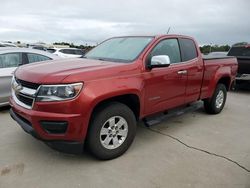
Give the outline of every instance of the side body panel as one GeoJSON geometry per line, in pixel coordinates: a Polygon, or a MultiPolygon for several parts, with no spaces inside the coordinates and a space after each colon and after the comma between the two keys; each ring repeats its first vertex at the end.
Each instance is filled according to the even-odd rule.
{"type": "Polygon", "coordinates": [[[162,68],[156,68],[145,74],[144,81],[145,86],[144,107],[144,116],[148,115],[169,109],[179,105],[183,104],[185,100],[185,94],[187,79],[187,75],[181,75],[177,72],[186,68],[186,64],[179,64],[173,64],[168,67],[162,68]]]}
{"type": "Polygon", "coordinates": [[[229,89],[232,83],[235,79],[237,73],[237,69],[238,67],[236,58],[221,58],[219,59],[214,59],[204,60],[204,75],[201,93],[201,97],[199,98],[203,99],[208,98],[212,96],[217,84],[221,78],[228,78],[229,80],[229,89]]]}

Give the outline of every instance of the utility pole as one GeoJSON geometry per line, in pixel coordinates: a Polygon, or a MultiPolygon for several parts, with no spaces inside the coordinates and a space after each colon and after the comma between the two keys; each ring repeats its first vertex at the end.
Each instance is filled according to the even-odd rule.
{"type": "Polygon", "coordinates": [[[210,54],[212,50],[212,43],[210,43],[210,54]]]}

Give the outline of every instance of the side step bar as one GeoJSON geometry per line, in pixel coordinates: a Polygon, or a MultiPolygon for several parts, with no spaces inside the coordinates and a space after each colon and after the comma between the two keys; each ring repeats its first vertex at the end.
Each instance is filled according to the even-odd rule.
{"type": "Polygon", "coordinates": [[[170,118],[179,116],[183,114],[195,111],[199,109],[203,106],[203,102],[201,101],[196,102],[191,104],[188,104],[186,107],[178,108],[171,110],[168,111],[168,112],[149,117],[144,118],[143,121],[146,127],[148,127],[159,124],[160,123],[165,120],[169,119],[170,118]]]}

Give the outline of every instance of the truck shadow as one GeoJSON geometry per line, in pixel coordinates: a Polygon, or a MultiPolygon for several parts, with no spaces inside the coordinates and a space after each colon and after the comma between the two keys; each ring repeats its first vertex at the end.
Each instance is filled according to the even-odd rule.
{"type": "MultiPolygon", "coordinates": [[[[62,164],[74,164],[74,166],[81,165],[95,165],[100,163],[109,162],[107,161],[101,161],[95,158],[89,153],[87,149],[84,149],[83,153],[78,155],[72,154],[67,154],[53,149],[48,146],[44,143],[35,139],[29,135],[22,133],[21,140],[17,149],[21,151],[18,152],[25,152],[28,156],[43,160],[47,159],[50,164],[56,166],[62,164]],[[58,161],[55,165],[53,161],[58,161]]],[[[203,107],[201,107],[193,111],[186,112],[180,115],[173,116],[167,119],[165,119],[158,124],[152,126],[151,128],[163,131],[169,134],[175,134],[183,130],[184,126],[187,128],[187,126],[192,126],[196,121],[198,116],[200,117],[207,116],[205,111],[203,107]]],[[[148,143],[155,143],[163,139],[162,137],[152,132],[145,126],[143,121],[139,121],[138,124],[137,134],[135,138],[134,142],[126,153],[120,157],[113,160],[124,160],[129,155],[133,155],[139,152],[138,150],[144,150],[148,147],[148,143]]],[[[9,107],[5,107],[3,111],[9,110],[9,107]]]]}
{"type": "Polygon", "coordinates": [[[250,83],[244,83],[246,84],[241,84],[237,85],[236,89],[233,91],[231,92],[242,93],[250,93],[250,83]]]}
{"type": "Polygon", "coordinates": [[[0,113],[5,113],[9,111],[10,107],[11,106],[3,106],[5,107],[0,107],[0,113]]]}
{"type": "MultiPolygon", "coordinates": [[[[18,149],[22,152],[24,151],[30,156],[38,155],[40,159],[52,158],[58,162],[58,164],[52,164],[56,166],[62,163],[68,163],[77,165],[82,164],[80,165],[89,164],[87,165],[93,164],[107,162],[109,161],[101,161],[95,158],[91,155],[87,149],[84,149],[82,154],[69,154],[61,152],[51,148],[44,143],[35,139],[29,135],[23,133],[21,145],[18,149]]],[[[174,116],[168,119],[165,119],[158,124],[152,126],[152,128],[167,130],[171,128],[171,132],[177,132],[181,130],[183,126],[187,126],[186,121],[189,121],[189,124],[193,124],[191,123],[196,121],[195,116],[205,114],[205,111],[202,107],[192,112],[187,112],[178,116],[174,116]]],[[[139,148],[139,150],[147,148],[147,142],[157,142],[159,140],[163,138],[158,135],[152,134],[144,124],[141,120],[138,124],[137,134],[135,138],[134,142],[126,153],[120,157],[113,160],[118,160],[126,158],[126,156],[130,154],[137,153],[139,148]]]]}

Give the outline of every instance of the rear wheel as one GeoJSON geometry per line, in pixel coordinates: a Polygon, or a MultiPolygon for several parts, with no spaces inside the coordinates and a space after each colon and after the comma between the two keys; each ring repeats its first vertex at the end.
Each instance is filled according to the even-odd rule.
{"type": "Polygon", "coordinates": [[[87,144],[88,148],[93,155],[100,159],[106,160],[115,158],[121,155],[128,149],[132,142],[135,136],[136,130],[136,119],[134,114],[130,108],[125,105],[117,102],[113,102],[100,108],[95,113],[90,124],[87,140],[87,144]]]}
{"type": "Polygon", "coordinates": [[[225,85],[223,84],[218,84],[212,97],[204,100],[204,107],[207,113],[213,114],[217,114],[221,112],[224,107],[226,100],[227,95],[227,91],[225,85]]]}

